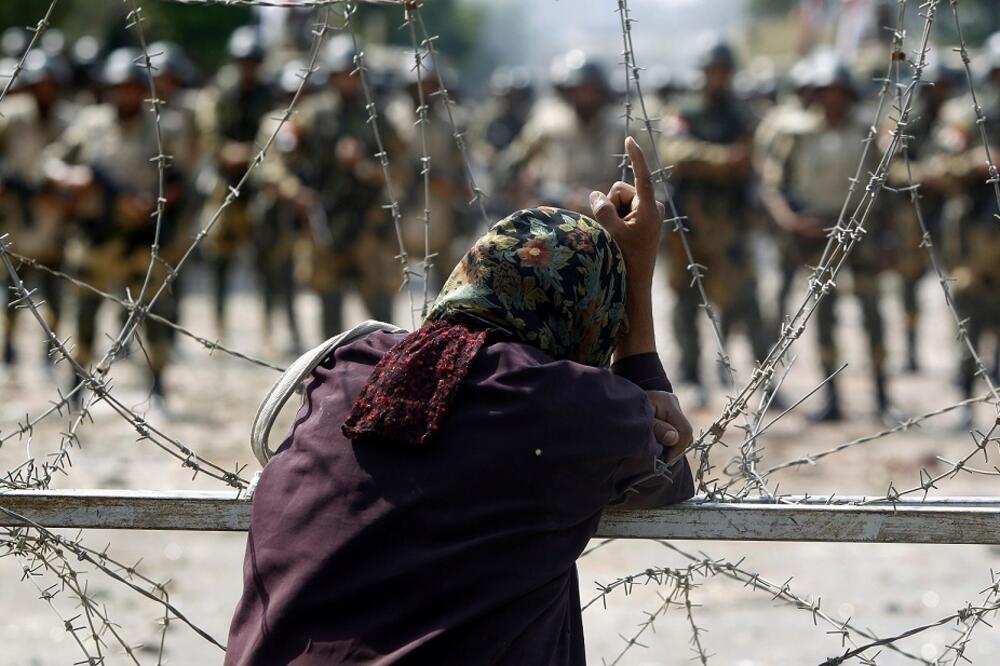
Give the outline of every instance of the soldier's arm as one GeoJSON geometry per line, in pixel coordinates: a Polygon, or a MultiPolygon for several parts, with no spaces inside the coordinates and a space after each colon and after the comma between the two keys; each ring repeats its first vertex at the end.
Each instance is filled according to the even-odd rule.
{"type": "Polygon", "coordinates": [[[197,129],[198,151],[201,155],[213,157],[217,155],[221,144],[221,138],[219,134],[217,106],[220,102],[218,92],[213,86],[208,86],[199,93],[195,106],[195,120],[197,129]]]}
{"type": "Polygon", "coordinates": [[[768,215],[780,228],[791,231],[797,227],[797,216],[785,195],[788,170],[795,142],[794,136],[787,134],[776,134],[767,153],[763,156],[763,160],[760,170],[761,200],[768,215]]]}
{"type": "Polygon", "coordinates": [[[733,179],[735,174],[746,175],[749,170],[749,164],[751,146],[749,137],[731,144],[722,144],[704,141],[691,136],[686,130],[686,122],[681,114],[676,114],[664,120],[664,133],[660,143],[660,149],[665,163],[673,165],[674,172],[679,176],[706,179],[728,181],[733,179]]]}

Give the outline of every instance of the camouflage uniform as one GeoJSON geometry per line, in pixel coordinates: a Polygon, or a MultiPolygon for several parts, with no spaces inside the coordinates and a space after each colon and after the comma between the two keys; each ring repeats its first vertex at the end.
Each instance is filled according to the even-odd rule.
{"type": "MultiPolygon", "coordinates": [[[[494,164],[497,159],[520,135],[529,117],[535,101],[534,89],[530,74],[526,69],[502,67],[496,70],[491,78],[491,98],[478,109],[474,115],[471,134],[474,138],[475,153],[478,164],[494,164]]],[[[491,215],[499,220],[515,207],[505,187],[493,186],[488,188],[490,195],[486,202],[491,215]]],[[[490,174],[494,179],[498,174],[490,174]]]]}
{"type": "MultiPolygon", "coordinates": [[[[181,190],[180,199],[169,210],[172,238],[170,243],[161,246],[160,255],[171,267],[180,261],[195,238],[198,213],[203,202],[197,191],[197,177],[203,165],[198,120],[199,91],[193,87],[199,78],[199,74],[179,45],[168,42],[153,42],[148,49],[155,70],[157,93],[170,111],[172,130],[171,178],[181,190]]],[[[184,282],[176,279],[170,290],[162,295],[164,315],[176,322],[180,316],[184,282]]],[[[168,334],[172,342],[176,340],[176,330],[170,327],[168,334]]]]}
{"type": "Polygon", "coordinates": [[[578,52],[573,52],[554,62],[552,76],[558,96],[540,100],[534,107],[520,135],[498,161],[502,172],[511,181],[503,184],[513,189],[515,207],[528,207],[542,202],[590,214],[589,193],[594,190],[608,191],[613,183],[621,178],[621,173],[616,156],[622,153],[625,134],[619,108],[613,108],[610,88],[605,72],[597,63],[588,61],[578,52]],[[589,90],[592,98],[585,108],[573,97],[581,90],[589,90]]]}
{"type": "MultiPolygon", "coordinates": [[[[748,108],[733,95],[728,85],[712,93],[706,91],[666,119],[664,137],[660,147],[664,163],[673,164],[673,181],[678,212],[686,218],[688,244],[695,262],[707,267],[704,284],[709,301],[720,310],[722,335],[727,338],[735,325],[741,325],[749,337],[755,358],[763,358],[767,352],[767,339],[757,293],[756,270],[753,264],[751,242],[751,168],[750,155],[753,120],[748,108]]],[[[675,232],[666,237],[669,256],[669,283],[676,297],[673,313],[674,330],[681,351],[682,381],[700,385],[700,338],[698,333],[700,294],[692,283],[682,237],[675,232]]],[[[722,66],[732,70],[732,54],[726,49],[709,55],[704,67],[722,66]]]]}
{"type": "MultiPolygon", "coordinates": [[[[795,132],[785,132],[777,137],[763,175],[764,197],[771,197],[773,211],[775,196],[799,219],[808,220],[810,234],[785,232],[781,234],[782,280],[779,304],[782,317],[787,310],[787,301],[795,275],[800,268],[816,266],[827,243],[823,230],[835,225],[850,187],[850,177],[857,169],[864,150],[868,126],[855,112],[850,101],[840,125],[830,125],[818,108],[812,115],[812,126],[799,126],[795,132]]],[[[871,214],[863,242],[856,245],[849,260],[853,281],[853,291],[861,307],[876,387],[876,398],[881,413],[889,408],[884,371],[885,357],[884,324],[880,309],[879,276],[884,257],[884,230],[881,213],[877,210],[871,214]]],[[[817,330],[821,365],[825,375],[835,372],[838,357],[835,339],[837,293],[834,289],[822,300],[816,311],[813,327],[817,330]]],[[[853,94],[849,75],[839,63],[832,63],[818,73],[817,89],[825,90],[841,88],[846,96],[853,94]]],[[[827,383],[826,403],[818,418],[827,421],[840,418],[839,398],[834,380],[827,383]]],[[[860,173],[869,174],[878,161],[877,149],[873,144],[860,173]]],[[[864,189],[859,184],[847,210],[851,213],[864,189]]]]}
{"type": "MultiPolygon", "coordinates": [[[[405,94],[394,99],[386,110],[389,123],[396,131],[403,148],[399,166],[401,202],[404,216],[403,239],[407,254],[414,260],[422,259],[427,248],[434,256],[435,271],[429,277],[434,292],[438,289],[469,244],[467,223],[468,201],[472,198],[467,183],[464,158],[455,140],[451,123],[441,100],[434,94],[439,88],[435,71],[423,70],[424,101],[427,106],[427,121],[422,128],[418,121],[419,93],[415,73],[410,71],[412,60],[404,63],[410,76],[405,94]],[[426,140],[426,156],[430,158],[430,182],[429,203],[430,217],[429,242],[425,243],[423,170],[424,140],[426,140]]],[[[463,107],[453,104],[451,112],[460,130],[466,126],[466,116],[463,107]]]]}
{"type": "MultiPolygon", "coordinates": [[[[60,269],[64,259],[66,232],[61,198],[49,182],[44,172],[43,151],[59,137],[71,121],[75,111],[72,104],[55,99],[42,101],[47,93],[35,87],[62,85],[68,80],[68,72],[63,73],[52,59],[39,51],[32,51],[28,56],[19,83],[30,89],[8,96],[0,107],[0,237],[9,232],[14,251],[51,268],[60,269]]],[[[43,271],[23,265],[18,273],[25,282],[39,284],[40,297],[48,306],[48,324],[54,330],[58,329],[62,300],[61,280],[43,271]]],[[[8,308],[3,333],[3,361],[11,365],[16,359],[13,335],[18,309],[8,308]]],[[[57,95],[59,90],[50,88],[48,94],[57,95]]]]}
{"type": "MultiPolygon", "coordinates": [[[[301,235],[303,218],[308,218],[309,212],[303,214],[296,198],[303,187],[296,174],[290,170],[297,167],[301,161],[304,148],[301,141],[302,129],[295,119],[278,127],[286,104],[264,115],[256,141],[257,145],[262,145],[277,131],[271,149],[252,176],[254,195],[250,203],[250,217],[253,222],[253,235],[256,254],[255,264],[263,299],[264,331],[265,341],[270,342],[272,315],[278,304],[282,303],[291,339],[292,354],[301,353],[302,343],[300,330],[295,310],[295,249],[301,235]]],[[[279,88],[290,98],[300,86],[304,62],[297,60],[287,62],[279,78],[279,88]]],[[[300,107],[308,110],[312,100],[308,96],[313,93],[321,76],[315,73],[300,98],[300,107]]]]}
{"type": "MultiPolygon", "coordinates": [[[[1000,223],[997,219],[1000,210],[993,185],[986,182],[990,176],[985,167],[986,159],[980,143],[979,130],[968,99],[960,99],[950,111],[948,135],[962,150],[962,159],[953,161],[952,175],[959,179],[968,195],[970,206],[961,219],[958,229],[953,275],[956,306],[964,321],[966,331],[972,346],[980,350],[983,337],[991,333],[1000,346],[1000,223]]],[[[985,114],[985,128],[994,161],[1000,153],[1000,33],[988,42],[989,52],[985,55],[989,66],[988,82],[982,91],[980,100],[985,114]]],[[[960,383],[965,397],[971,397],[976,377],[976,364],[972,355],[963,345],[960,372],[960,383]]]]}
{"type": "MultiPolygon", "coordinates": [[[[201,153],[215,159],[214,168],[200,177],[200,188],[207,193],[201,227],[207,225],[230,192],[229,188],[238,182],[258,152],[254,142],[265,114],[273,109],[275,99],[272,88],[258,71],[263,57],[263,47],[254,27],[245,26],[235,31],[230,40],[230,54],[235,61],[220,68],[213,85],[204,91],[198,105],[199,132],[202,139],[201,153]]],[[[227,275],[236,254],[250,243],[252,230],[248,212],[248,202],[253,193],[245,189],[233,203],[225,208],[206,239],[204,248],[210,259],[215,279],[216,321],[220,334],[224,331],[227,275]]]]}
{"type": "MultiPolygon", "coordinates": [[[[119,90],[130,89],[138,103],[131,114],[114,103],[93,106],[82,110],[57,143],[49,147],[49,155],[61,163],[86,167],[90,179],[74,202],[73,215],[83,243],[73,261],[81,280],[103,291],[116,292],[125,287],[137,298],[149,268],[156,227],[154,216],[158,186],[157,167],[150,159],[158,153],[156,120],[141,100],[148,96],[145,70],[135,63],[140,54],[135,49],[120,49],[109,55],[105,70],[105,82],[119,90]]],[[[97,317],[103,298],[82,290],[78,303],[77,360],[85,367],[93,362],[97,317]]],[[[145,349],[153,375],[153,393],[163,395],[162,373],[167,364],[170,341],[166,326],[147,322],[145,349]]],[[[166,209],[159,239],[161,246],[170,247],[176,236],[172,213],[181,195],[176,173],[168,167],[165,182],[166,209]]],[[[180,118],[168,108],[161,111],[160,128],[164,152],[170,155],[181,129],[180,118]]],[[[167,269],[158,261],[153,267],[145,298],[149,298],[158,291],[167,275],[167,269]]],[[[169,298],[160,298],[151,310],[154,314],[170,317],[169,298]]]]}
{"type": "Polygon", "coordinates": [[[919,184],[919,210],[932,242],[939,248],[942,240],[941,232],[946,202],[957,187],[949,173],[954,157],[952,149],[943,144],[943,111],[956,74],[936,64],[924,71],[924,80],[929,84],[921,89],[921,102],[906,130],[906,156],[900,151],[889,170],[889,186],[901,190],[889,197],[891,202],[890,219],[895,247],[893,268],[900,278],[906,340],[906,366],[910,372],[918,370],[917,335],[919,315],[918,288],[930,265],[928,253],[923,244],[923,233],[908,188],[910,183],[919,184]]]}
{"type": "MultiPolygon", "coordinates": [[[[391,320],[393,296],[400,286],[400,276],[391,217],[385,207],[385,185],[382,169],[373,157],[378,149],[368,120],[369,114],[357,74],[353,74],[353,47],[339,40],[331,40],[325,59],[331,70],[331,86],[343,86],[339,91],[332,88],[309,98],[293,119],[292,129],[297,137],[297,148],[286,156],[287,190],[301,190],[288,194],[302,202],[309,237],[300,244],[300,267],[302,280],[319,294],[322,307],[322,335],[328,337],[343,332],[343,296],[350,286],[356,287],[372,318],[385,321],[391,320]]],[[[395,156],[401,155],[401,145],[387,122],[379,126],[387,152],[395,156]]]]}

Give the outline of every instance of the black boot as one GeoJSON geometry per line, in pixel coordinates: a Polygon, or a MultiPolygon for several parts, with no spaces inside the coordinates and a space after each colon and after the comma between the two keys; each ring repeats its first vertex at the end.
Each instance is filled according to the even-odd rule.
{"type": "Polygon", "coordinates": [[[907,333],[906,371],[913,373],[919,372],[919,366],[917,348],[916,330],[908,330],[907,333]]]}
{"type": "Polygon", "coordinates": [[[889,396],[887,386],[887,381],[884,372],[880,370],[875,372],[874,379],[877,406],[880,419],[888,425],[896,425],[902,420],[902,416],[894,406],[889,396]]]}
{"type": "Polygon", "coordinates": [[[12,339],[9,337],[5,339],[3,349],[3,364],[10,366],[16,365],[17,361],[17,355],[12,339]]]}
{"type": "Polygon", "coordinates": [[[161,372],[154,372],[152,377],[151,394],[154,398],[165,399],[165,387],[163,381],[161,372]]]}
{"type": "Polygon", "coordinates": [[[840,421],[843,417],[840,406],[839,399],[839,395],[835,380],[832,379],[825,385],[823,406],[819,410],[808,417],[809,421],[817,423],[823,423],[840,421]]]}

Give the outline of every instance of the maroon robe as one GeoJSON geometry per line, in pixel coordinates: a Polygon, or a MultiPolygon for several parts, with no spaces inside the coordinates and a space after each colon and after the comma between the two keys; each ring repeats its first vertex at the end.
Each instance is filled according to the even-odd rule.
{"type": "Polygon", "coordinates": [[[662,449],[653,439],[651,407],[642,390],[671,390],[657,355],[651,353],[625,358],[610,371],[552,358],[532,346],[498,341],[480,350],[439,433],[426,447],[402,446],[389,442],[350,442],[340,429],[375,365],[403,335],[378,332],[340,348],[315,371],[291,432],[263,472],[256,491],[244,567],[244,591],[231,626],[226,665],[429,664],[584,664],[585,654],[575,561],[595,532],[603,508],[616,502],[632,507],[659,506],[689,499],[695,492],[687,460],[674,466],[671,477],[648,478],[662,449]],[[637,493],[625,491],[643,478],[637,493]]]}

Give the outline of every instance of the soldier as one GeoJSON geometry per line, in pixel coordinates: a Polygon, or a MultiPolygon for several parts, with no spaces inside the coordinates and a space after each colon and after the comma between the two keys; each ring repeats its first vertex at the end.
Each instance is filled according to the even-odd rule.
{"type": "Polygon", "coordinates": [[[500,171],[511,179],[516,205],[521,207],[545,203],[590,213],[589,195],[594,189],[605,191],[622,175],[615,156],[620,155],[624,137],[624,124],[616,107],[605,69],[577,49],[555,60],[552,66],[551,77],[556,96],[540,100],[533,109],[520,136],[499,160],[500,171]]]}
{"type": "MultiPolygon", "coordinates": [[[[304,220],[322,221],[325,216],[315,207],[303,207],[298,204],[307,198],[301,193],[307,186],[302,179],[313,176],[305,158],[309,148],[303,144],[302,134],[313,129],[302,125],[297,118],[278,127],[284,109],[303,83],[303,73],[307,68],[305,61],[294,59],[284,65],[277,81],[277,88],[285,98],[282,107],[264,115],[257,139],[258,145],[263,145],[274,132],[278,131],[270,152],[253,175],[255,193],[250,208],[256,257],[255,265],[262,298],[265,346],[270,346],[272,337],[271,318],[279,303],[283,305],[291,342],[290,355],[301,355],[302,341],[295,309],[295,249],[301,235],[304,220]]],[[[300,97],[299,110],[308,110],[314,100],[310,98],[326,84],[325,72],[318,71],[311,74],[300,97]]],[[[306,122],[312,122],[315,117],[311,116],[306,122]]]]}
{"type": "MultiPolygon", "coordinates": [[[[922,79],[925,85],[920,88],[919,105],[906,129],[906,156],[900,151],[890,168],[889,181],[891,188],[906,188],[911,182],[920,185],[920,213],[934,244],[939,245],[942,239],[941,229],[946,203],[955,192],[956,184],[949,174],[949,167],[952,162],[951,149],[943,144],[944,109],[953,92],[958,73],[938,61],[924,70],[922,79]]],[[[902,190],[892,198],[891,221],[897,248],[893,267],[900,277],[906,341],[906,370],[914,372],[919,370],[917,333],[919,318],[918,289],[930,263],[922,243],[923,236],[909,190],[902,190]]]]}
{"type": "MultiPolygon", "coordinates": [[[[827,231],[836,224],[850,188],[849,175],[856,171],[864,153],[867,125],[856,113],[856,91],[849,69],[837,59],[823,57],[814,63],[813,82],[817,97],[812,127],[779,134],[767,158],[770,163],[763,173],[763,200],[782,237],[782,315],[792,281],[799,268],[817,265],[827,242],[827,231]],[[835,180],[828,174],[840,174],[835,180]]],[[[854,249],[850,261],[854,294],[858,298],[868,339],[877,404],[880,415],[891,416],[884,366],[885,356],[883,321],[879,307],[878,275],[882,256],[878,211],[869,217],[868,235],[854,249]]],[[[831,291],[819,304],[813,326],[818,332],[822,372],[828,377],[836,371],[837,353],[834,335],[837,291],[831,291]]],[[[837,382],[831,379],[825,386],[824,405],[812,418],[820,422],[842,419],[837,382]]],[[[870,174],[878,160],[877,150],[872,146],[860,173],[870,174]]],[[[847,210],[853,210],[864,187],[859,186],[847,210]]]]}
{"type": "MultiPolygon", "coordinates": [[[[197,119],[198,92],[194,89],[200,73],[180,46],[172,42],[160,41],[149,45],[148,50],[154,71],[157,95],[171,112],[171,118],[179,123],[173,142],[174,153],[171,157],[172,176],[182,190],[182,195],[171,211],[172,242],[161,246],[161,258],[171,266],[178,264],[192,242],[200,200],[197,194],[196,178],[202,164],[197,119]]],[[[183,280],[176,280],[170,291],[162,296],[164,315],[173,321],[179,321],[183,291],[183,280]]],[[[172,342],[176,339],[176,331],[170,327],[168,333],[172,342]]]]}
{"type": "MultiPolygon", "coordinates": [[[[8,232],[16,252],[51,268],[60,269],[64,259],[66,232],[59,195],[46,177],[40,156],[66,129],[75,112],[73,105],[61,99],[62,88],[69,82],[69,71],[62,61],[36,48],[27,54],[24,68],[16,81],[20,91],[7,97],[0,107],[0,236],[8,232]]],[[[18,272],[26,282],[39,282],[40,295],[48,307],[48,324],[54,330],[58,329],[62,298],[61,280],[48,273],[25,266],[18,272]]],[[[13,338],[17,309],[9,308],[4,326],[2,359],[5,364],[14,365],[17,355],[13,338]]]]}
{"type": "MultiPolygon", "coordinates": [[[[997,220],[1000,210],[989,170],[976,119],[969,111],[968,100],[963,98],[960,112],[950,108],[947,136],[961,152],[963,159],[953,162],[957,168],[951,173],[960,178],[972,204],[963,217],[959,228],[958,259],[953,275],[956,304],[971,343],[982,354],[982,338],[992,333],[996,344],[1000,344],[1000,229],[997,220]]],[[[984,124],[994,164],[1000,155],[1000,32],[987,41],[987,48],[983,56],[986,66],[985,85],[981,99],[985,116],[984,124]]],[[[976,378],[976,365],[974,356],[963,346],[960,370],[960,384],[964,397],[971,397],[976,378]]],[[[971,407],[966,416],[966,425],[971,425],[971,407]]]]}
{"type": "MultiPolygon", "coordinates": [[[[47,166],[50,176],[73,195],[73,214],[84,244],[76,260],[80,280],[108,292],[125,289],[134,299],[139,296],[151,264],[151,247],[156,237],[156,211],[159,175],[153,158],[158,154],[156,118],[143,105],[149,94],[147,71],[139,64],[143,57],[137,49],[121,48],[109,54],[103,69],[107,103],[83,109],[56,144],[49,148],[50,161],[47,166]]],[[[146,321],[144,351],[152,373],[151,395],[158,403],[166,396],[163,375],[168,360],[169,340],[165,326],[146,321]]],[[[87,291],[80,291],[77,316],[77,360],[85,367],[93,363],[98,313],[103,299],[87,291]]],[[[167,203],[158,238],[161,246],[168,247],[173,240],[172,213],[182,193],[175,174],[168,165],[163,195],[167,203]]],[[[160,128],[164,153],[171,154],[180,126],[178,116],[168,109],[161,109],[160,128]]],[[[161,262],[153,263],[144,298],[148,299],[160,289],[168,272],[161,262]]],[[[167,317],[165,296],[153,304],[152,313],[167,317]]]]}
{"type": "MultiPolygon", "coordinates": [[[[411,57],[406,57],[401,66],[405,82],[404,94],[395,98],[387,110],[387,114],[403,145],[402,162],[402,204],[406,223],[403,230],[405,247],[409,256],[415,259],[422,258],[428,249],[434,257],[433,264],[441,268],[428,275],[435,293],[447,275],[447,267],[457,263],[457,255],[465,250],[467,244],[463,238],[470,230],[464,225],[468,202],[471,197],[467,184],[464,158],[454,138],[454,131],[440,95],[440,84],[437,70],[425,58],[419,77],[411,57]],[[424,218],[425,196],[422,171],[429,165],[429,208],[430,220],[429,239],[425,239],[424,218]],[[426,123],[418,124],[421,94],[426,108],[426,123]],[[426,149],[429,164],[424,161],[426,149]]],[[[466,126],[465,110],[454,103],[450,113],[461,130],[466,126]]]]}
{"type": "MultiPolygon", "coordinates": [[[[234,186],[245,173],[258,151],[254,144],[263,116],[273,108],[274,98],[271,87],[265,80],[261,68],[265,53],[259,33],[254,26],[243,26],[233,31],[227,49],[232,62],[221,68],[212,86],[206,90],[199,104],[199,132],[203,142],[201,149],[204,155],[214,157],[213,168],[199,177],[199,188],[207,194],[201,226],[208,224],[234,186]]],[[[232,204],[226,207],[206,240],[206,250],[215,280],[215,315],[219,337],[224,337],[228,274],[235,257],[251,241],[251,224],[247,214],[247,204],[253,193],[243,190],[232,204]]]]}
{"type": "MultiPolygon", "coordinates": [[[[526,67],[503,67],[496,68],[490,79],[490,98],[474,112],[471,135],[474,139],[475,156],[477,164],[493,164],[521,133],[535,102],[535,88],[530,71],[526,67]]],[[[498,175],[491,170],[487,177],[491,179],[490,196],[486,201],[491,217],[497,215],[501,216],[512,209],[513,204],[505,188],[496,186],[493,182],[498,175]]]]}
{"type": "MultiPolygon", "coordinates": [[[[698,61],[705,78],[701,93],[664,120],[665,131],[661,146],[664,162],[673,164],[677,206],[689,229],[688,240],[695,262],[707,267],[703,282],[709,299],[719,310],[723,337],[727,338],[736,326],[741,326],[749,338],[755,358],[763,358],[767,351],[767,341],[757,294],[756,273],[751,254],[750,232],[751,158],[752,117],[747,106],[734,96],[731,85],[736,63],[732,48],[723,41],[715,41],[705,47],[698,61]]],[[[676,297],[673,313],[674,330],[681,350],[682,380],[695,386],[703,403],[705,398],[700,369],[701,344],[698,332],[700,295],[691,281],[689,262],[679,234],[671,234],[667,239],[670,258],[669,283],[676,297]]]]}
{"type": "Polygon", "coordinates": [[[483,162],[490,162],[513,142],[521,132],[527,120],[535,99],[535,92],[530,70],[522,67],[499,67],[493,73],[490,79],[490,99],[478,109],[475,124],[482,148],[480,157],[483,162]]]}
{"type": "MultiPolygon", "coordinates": [[[[307,223],[308,239],[301,251],[303,281],[320,295],[322,314],[322,336],[329,337],[344,331],[343,298],[350,286],[357,288],[372,319],[391,321],[393,297],[400,284],[400,273],[392,258],[399,253],[395,247],[391,217],[385,208],[385,182],[382,168],[374,156],[378,150],[371,127],[361,80],[355,64],[355,52],[351,38],[339,37],[328,42],[324,56],[329,75],[328,90],[311,97],[292,121],[297,148],[285,160],[290,182],[282,188],[297,200],[307,223]]],[[[378,125],[389,155],[402,155],[398,139],[387,123],[378,125]]]]}

